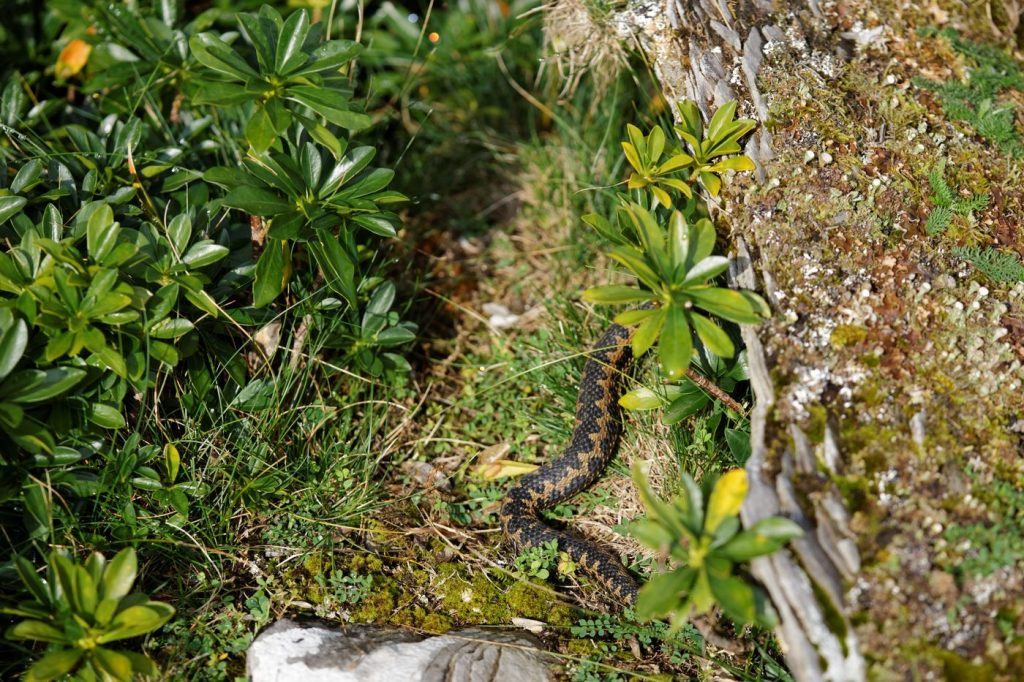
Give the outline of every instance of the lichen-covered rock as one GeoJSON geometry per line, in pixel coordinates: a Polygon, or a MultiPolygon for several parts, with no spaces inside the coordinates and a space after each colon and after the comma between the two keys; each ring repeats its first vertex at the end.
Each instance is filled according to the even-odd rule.
{"type": "Polygon", "coordinates": [[[264,630],[251,645],[247,657],[248,677],[253,682],[395,682],[401,680],[415,680],[425,682],[543,682],[552,678],[548,670],[548,655],[536,648],[536,641],[526,633],[487,629],[468,629],[439,636],[423,638],[403,630],[363,625],[340,627],[320,622],[299,623],[285,618],[264,630]]]}
{"type": "Polygon", "coordinates": [[[1024,454],[1020,427],[1024,404],[1024,283],[1024,234],[1023,55],[1002,0],[973,3],[846,0],[785,2],[636,2],[618,21],[644,45],[670,99],[690,97],[709,108],[733,98],[763,125],[746,150],[760,162],[758,181],[734,184],[723,194],[727,208],[718,221],[743,248],[734,275],[763,290],[776,311],[770,323],[745,332],[759,406],[752,419],[751,496],[744,521],[782,512],[804,524],[810,533],[787,552],[754,563],[754,572],[768,587],[783,619],[779,631],[794,676],[801,680],[1017,680],[1024,676],[1024,454]],[[943,92],[963,93],[989,69],[1001,82],[996,92],[949,99],[943,92]],[[937,206],[961,207],[949,220],[932,217],[937,206]],[[965,207],[968,199],[988,195],[976,211],[965,207]],[[936,177],[949,185],[946,198],[936,177]]]}

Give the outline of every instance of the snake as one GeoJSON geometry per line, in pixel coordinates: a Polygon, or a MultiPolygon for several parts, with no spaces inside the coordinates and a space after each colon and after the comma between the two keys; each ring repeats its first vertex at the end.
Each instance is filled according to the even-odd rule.
{"type": "Polygon", "coordinates": [[[573,431],[569,443],[561,454],[521,478],[506,494],[499,512],[499,520],[507,542],[520,552],[556,541],[559,552],[565,552],[575,564],[602,586],[618,605],[632,605],[636,601],[638,589],[637,582],[620,561],[609,552],[569,532],[556,529],[543,522],[539,513],[569,498],[594,484],[616,452],[622,430],[618,401],[621,395],[621,378],[633,360],[631,341],[635,330],[613,323],[604,332],[589,353],[579,384],[573,431]]]}

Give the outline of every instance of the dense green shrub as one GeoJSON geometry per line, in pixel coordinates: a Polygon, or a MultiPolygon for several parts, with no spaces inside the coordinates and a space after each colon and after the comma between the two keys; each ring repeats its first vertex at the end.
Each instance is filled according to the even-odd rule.
{"type": "MultiPolygon", "coordinates": [[[[396,236],[402,195],[388,189],[394,170],[373,166],[376,147],[353,139],[373,123],[354,94],[353,64],[363,48],[352,40],[326,39],[324,27],[301,9],[284,17],[271,7],[237,15],[217,7],[187,16],[182,3],[166,0],[147,10],[133,4],[52,1],[26,9],[5,32],[13,48],[0,75],[0,305],[0,506],[8,544],[26,557],[44,557],[49,543],[64,544],[72,526],[89,524],[87,499],[106,496],[104,507],[121,511],[120,528],[133,527],[136,495],[172,512],[180,525],[188,519],[189,504],[209,493],[209,485],[179,478],[180,456],[166,427],[144,428],[147,413],[158,403],[162,413],[212,420],[217,400],[242,409],[265,410],[269,384],[254,376],[272,369],[269,354],[253,337],[271,322],[286,339],[316,333],[319,347],[335,350],[331,366],[377,377],[400,375],[410,368],[401,351],[415,337],[415,325],[400,319],[396,288],[388,279],[387,239],[396,236]]],[[[111,540],[100,523],[87,540],[101,546],[111,540]]]]}

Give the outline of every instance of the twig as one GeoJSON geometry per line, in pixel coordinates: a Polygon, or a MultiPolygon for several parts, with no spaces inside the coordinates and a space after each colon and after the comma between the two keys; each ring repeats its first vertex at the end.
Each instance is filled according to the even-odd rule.
{"type": "Polygon", "coordinates": [[[727,407],[742,416],[746,418],[746,411],[740,404],[714,383],[691,368],[687,368],[687,378],[712,396],[720,401],[727,407]]]}

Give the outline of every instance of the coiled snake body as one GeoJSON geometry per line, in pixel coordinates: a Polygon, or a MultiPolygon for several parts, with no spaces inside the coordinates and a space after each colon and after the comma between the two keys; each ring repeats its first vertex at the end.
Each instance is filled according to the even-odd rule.
{"type": "Polygon", "coordinates": [[[620,378],[633,359],[630,343],[634,330],[613,323],[594,346],[583,371],[578,394],[573,434],[569,444],[561,455],[521,478],[517,485],[509,491],[499,513],[500,521],[507,538],[519,551],[556,540],[560,551],[564,552],[597,581],[622,605],[635,603],[638,588],[634,579],[617,559],[607,552],[571,534],[557,530],[543,523],[538,515],[541,510],[551,507],[592,485],[615,453],[622,430],[619,412],[620,378]]]}

